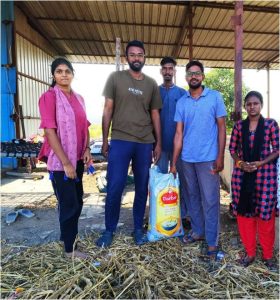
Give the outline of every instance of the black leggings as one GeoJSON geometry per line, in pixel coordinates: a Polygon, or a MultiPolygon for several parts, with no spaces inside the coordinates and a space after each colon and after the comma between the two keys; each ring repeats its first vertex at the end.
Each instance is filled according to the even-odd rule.
{"type": "Polygon", "coordinates": [[[83,188],[82,181],[84,166],[82,159],[77,162],[76,170],[78,181],[74,179],[64,179],[65,171],[53,171],[53,175],[52,184],[58,203],[59,218],[61,235],[60,239],[64,242],[65,252],[72,252],[75,239],[78,232],[78,220],[80,216],[82,210],[83,204],[83,188]]]}

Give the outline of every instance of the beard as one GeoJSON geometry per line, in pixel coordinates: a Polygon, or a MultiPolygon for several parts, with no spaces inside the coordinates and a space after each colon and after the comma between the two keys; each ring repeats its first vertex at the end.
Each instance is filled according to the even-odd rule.
{"type": "Polygon", "coordinates": [[[201,81],[196,81],[194,82],[190,81],[189,83],[189,87],[192,89],[197,89],[201,87],[202,83],[201,81]]]}
{"type": "Polygon", "coordinates": [[[164,76],[163,77],[165,82],[171,82],[172,80],[172,76],[170,75],[166,75],[164,76]]]}
{"type": "Polygon", "coordinates": [[[131,70],[135,71],[136,72],[140,72],[142,69],[144,65],[144,63],[138,62],[128,62],[128,64],[131,70]]]}

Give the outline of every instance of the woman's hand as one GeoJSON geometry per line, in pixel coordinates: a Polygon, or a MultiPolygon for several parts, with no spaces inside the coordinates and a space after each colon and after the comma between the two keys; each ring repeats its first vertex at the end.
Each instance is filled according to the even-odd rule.
{"type": "Polygon", "coordinates": [[[261,167],[263,164],[263,162],[261,161],[255,161],[250,163],[252,164],[250,165],[253,165],[257,168],[261,167]]]}
{"type": "Polygon", "coordinates": [[[88,164],[91,160],[91,156],[90,149],[88,146],[85,151],[83,156],[83,160],[84,164],[88,164]]]}
{"type": "Polygon", "coordinates": [[[63,164],[64,171],[66,176],[71,179],[75,179],[77,176],[75,168],[74,168],[70,162],[68,163],[64,165],[63,164]]]}
{"type": "Polygon", "coordinates": [[[257,162],[242,162],[242,164],[240,166],[243,171],[246,172],[250,173],[256,171],[258,167],[257,167],[255,163],[257,162]]]}

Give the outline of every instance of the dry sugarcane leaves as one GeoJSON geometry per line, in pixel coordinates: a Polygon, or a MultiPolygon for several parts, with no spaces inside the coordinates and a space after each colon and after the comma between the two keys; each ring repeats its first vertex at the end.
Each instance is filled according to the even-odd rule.
{"type": "Polygon", "coordinates": [[[112,247],[108,249],[101,249],[96,247],[93,241],[98,237],[96,233],[78,241],[78,247],[90,255],[90,259],[85,261],[68,259],[64,257],[61,243],[52,243],[38,247],[22,248],[18,252],[19,247],[11,245],[6,245],[2,252],[2,271],[1,290],[3,298],[7,298],[20,289],[16,294],[17,299],[124,299],[193,299],[207,299],[211,298],[220,299],[253,298],[278,299],[279,291],[279,274],[268,271],[261,261],[260,254],[255,262],[247,268],[237,265],[236,260],[240,248],[232,247],[231,240],[236,234],[232,232],[228,232],[220,237],[222,247],[226,254],[222,260],[217,262],[206,262],[199,259],[203,245],[199,244],[184,247],[179,240],[175,238],[147,244],[141,247],[135,246],[132,238],[118,233],[112,247]]]}

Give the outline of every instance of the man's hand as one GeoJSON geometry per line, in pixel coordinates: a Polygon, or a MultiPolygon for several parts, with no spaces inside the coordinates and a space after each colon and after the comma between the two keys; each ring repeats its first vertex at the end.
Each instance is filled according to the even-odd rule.
{"type": "Polygon", "coordinates": [[[108,158],[108,154],[109,148],[108,140],[103,140],[102,148],[101,150],[102,154],[106,159],[108,158]]]}
{"type": "Polygon", "coordinates": [[[176,178],[177,170],[175,165],[171,165],[169,172],[170,174],[171,172],[176,180],[176,178]]]}
{"type": "Polygon", "coordinates": [[[216,160],[213,165],[213,173],[217,173],[221,172],[224,168],[224,156],[219,156],[216,160]]]}
{"type": "Polygon", "coordinates": [[[153,152],[153,161],[154,159],[153,163],[156,164],[160,157],[161,153],[161,145],[160,147],[157,143],[156,145],[153,152]]]}

